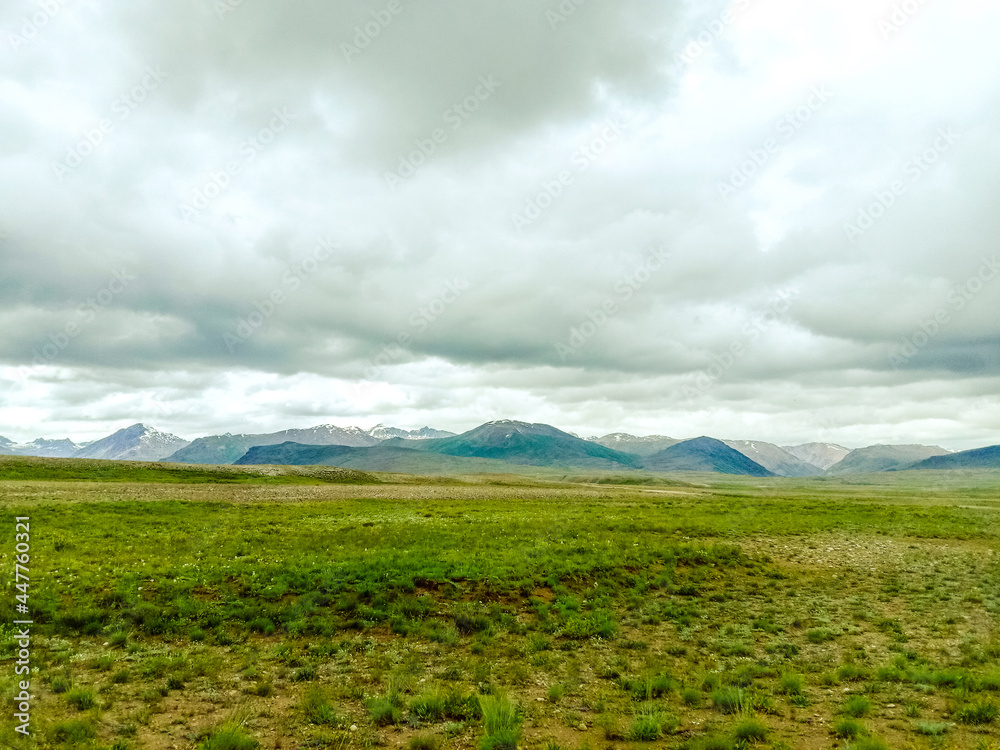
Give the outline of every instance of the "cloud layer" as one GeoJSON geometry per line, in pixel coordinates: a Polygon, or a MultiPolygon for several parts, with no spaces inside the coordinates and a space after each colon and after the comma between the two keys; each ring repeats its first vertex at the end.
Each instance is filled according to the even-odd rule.
{"type": "Polygon", "coordinates": [[[299,2],[293,8],[229,0],[195,0],[142,9],[118,0],[21,0],[0,8],[0,104],[0,435],[97,437],[138,419],[189,437],[218,431],[280,428],[326,421],[461,429],[494,417],[523,417],[590,434],[615,430],[794,441],[933,442],[961,449],[1000,441],[1000,328],[998,93],[1000,10],[981,0],[952,3],[738,1],[728,4],[552,2],[299,2]]]}

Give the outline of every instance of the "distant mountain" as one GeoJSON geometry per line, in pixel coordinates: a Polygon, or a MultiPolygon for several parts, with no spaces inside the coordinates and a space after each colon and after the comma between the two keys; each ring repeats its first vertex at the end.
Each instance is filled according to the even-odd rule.
{"type": "Polygon", "coordinates": [[[227,434],[200,438],[165,459],[170,462],[200,464],[231,464],[246,454],[249,449],[256,446],[275,445],[290,441],[302,444],[315,445],[343,445],[355,447],[365,447],[379,444],[379,440],[358,427],[341,428],[330,424],[304,429],[291,429],[269,434],[227,434]]]}
{"type": "Polygon", "coordinates": [[[660,435],[652,435],[640,437],[625,433],[612,433],[601,437],[592,437],[588,440],[618,451],[631,453],[637,455],[650,455],[682,441],[681,440],[660,435]]]}
{"type": "Polygon", "coordinates": [[[706,437],[701,437],[683,441],[642,459],[643,468],[656,471],[692,471],[747,475],[763,477],[775,475],[768,469],[717,439],[706,437]]]}
{"type": "Polygon", "coordinates": [[[236,461],[236,465],[286,465],[300,466],[327,465],[369,471],[427,474],[502,473],[511,471],[512,465],[505,462],[491,459],[459,457],[383,444],[371,447],[353,447],[337,445],[307,445],[291,442],[286,442],[279,445],[260,446],[249,449],[245,455],[236,461]]]}
{"type": "Polygon", "coordinates": [[[141,423],[120,430],[107,437],[96,441],[77,451],[72,457],[76,458],[141,461],[158,461],[189,445],[188,441],[171,434],[160,432],[141,423]]]}
{"type": "Polygon", "coordinates": [[[759,441],[733,440],[723,440],[724,443],[779,476],[794,477],[816,476],[823,473],[822,469],[795,456],[778,446],[770,443],[759,441]]]}
{"type": "Polygon", "coordinates": [[[434,429],[426,426],[417,430],[407,430],[391,427],[387,427],[381,424],[379,424],[367,431],[367,433],[378,440],[385,440],[393,438],[411,439],[413,440],[443,438],[455,436],[457,434],[449,431],[434,429]]]}
{"type": "Polygon", "coordinates": [[[793,446],[780,446],[794,457],[825,470],[829,468],[840,461],[850,453],[850,449],[836,444],[814,442],[793,446]]]}
{"type": "Polygon", "coordinates": [[[826,472],[831,475],[837,475],[867,473],[901,469],[930,457],[948,455],[949,451],[937,446],[911,445],[884,445],[880,444],[857,449],[851,452],[826,472]]]}
{"type": "Polygon", "coordinates": [[[1000,468],[1000,445],[993,446],[953,453],[946,455],[933,456],[906,467],[910,469],[961,469],[984,468],[1000,468]]]}
{"type": "Polygon", "coordinates": [[[18,444],[6,438],[0,438],[0,455],[10,455],[57,458],[63,458],[72,457],[81,447],[68,439],[50,440],[39,438],[29,443],[23,444],[18,444]]]}
{"type": "Polygon", "coordinates": [[[487,423],[455,437],[425,441],[423,447],[427,451],[448,455],[497,459],[520,465],[580,467],[610,469],[635,468],[639,463],[638,456],[614,450],[593,442],[579,438],[549,425],[528,423],[511,420],[500,420],[487,423]]]}

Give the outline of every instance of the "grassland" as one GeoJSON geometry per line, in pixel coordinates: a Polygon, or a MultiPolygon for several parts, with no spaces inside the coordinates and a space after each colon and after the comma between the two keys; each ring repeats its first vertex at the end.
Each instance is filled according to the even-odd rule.
{"type": "Polygon", "coordinates": [[[328,469],[239,473],[118,464],[118,475],[88,475],[85,466],[27,462],[0,465],[0,498],[9,526],[1,560],[6,601],[13,603],[14,515],[32,517],[33,737],[26,742],[13,733],[13,627],[2,624],[4,704],[0,740],[14,747],[143,748],[342,748],[602,750],[652,748],[1000,748],[1000,559],[1000,472],[918,472],[831,479],[745,479],[707,475],[658,478],[549,474],[542,478],[487,476],[428,479],[330,474],[328,469]]]}

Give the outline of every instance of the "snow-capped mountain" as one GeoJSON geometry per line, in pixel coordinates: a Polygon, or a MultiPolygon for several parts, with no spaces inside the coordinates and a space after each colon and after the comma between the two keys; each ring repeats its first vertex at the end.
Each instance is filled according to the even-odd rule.
{"type": "Polygon", "coordinates": [[[382,424],[379,424],[367,431],[368,434],[379,440],[386,440],[392,438],[417,439],[429,439],[450,437],[455,436],[456,433],[443,430],[439,430],[426,426],[417,430],[405,430],[400,428],[388,427],[382,424]]]}
{"type": "Polygon", "coordinates": [[[160,432],[143,424],[136,424],[120,430],[77,451],[73,457],[80,458],[145,461],[158,461],[189,445],[188,441],[171,434],[160,432]]]}
{"type": "Polygon", "coordinates": [[[18,444],[6,438],[0,437],[0,455],[12,455],[63,458],[73,456],[82,446],[75,443],[68,439],[49,440],[40,438],[25,444],[18,444]]]}

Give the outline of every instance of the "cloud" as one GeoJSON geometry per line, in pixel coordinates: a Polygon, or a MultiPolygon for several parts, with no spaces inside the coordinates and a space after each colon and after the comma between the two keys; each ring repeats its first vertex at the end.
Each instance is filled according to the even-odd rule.
{"type": "Polygon", "coordinates": [[[998,235],[996,34],[999,12],[974,0],[925,7],[885,32],[893,3],[822,3],[807,7],[778,0],[713,4],[627,2],[302,2],[291,8],[227,0],[198,0],[139,9],[125,2],[10,3],[0,11],[5,63],[0,88],[0,255],[0,363],[16,375],[0,409],[0,433],[21,438],[55,428],[106,435],[109,420],[156,421],[189,437],[249,421],[273,429],[302,418],[470,426],[482,416],[519,416],[575,429],[709,432],[742,412],[761,438],[808,437],[808,413],[829,412],[847,436],[943,429],[958,442],[994,441],[998,425],[975,418],[982,396],[967,390],[996,373],[998,283],[986,278],[998,235]],[[887,387],[913,397],[899,410],[870,409],[887,387]],[[720,370],[697,401],[684,397],[684,387],[714,366],[720,370]],[[963,417],[945,427],[916,416],[946,404],[963,417]],[[874,412],[880,421],[867,431],[855,422],[874,412]]]}

